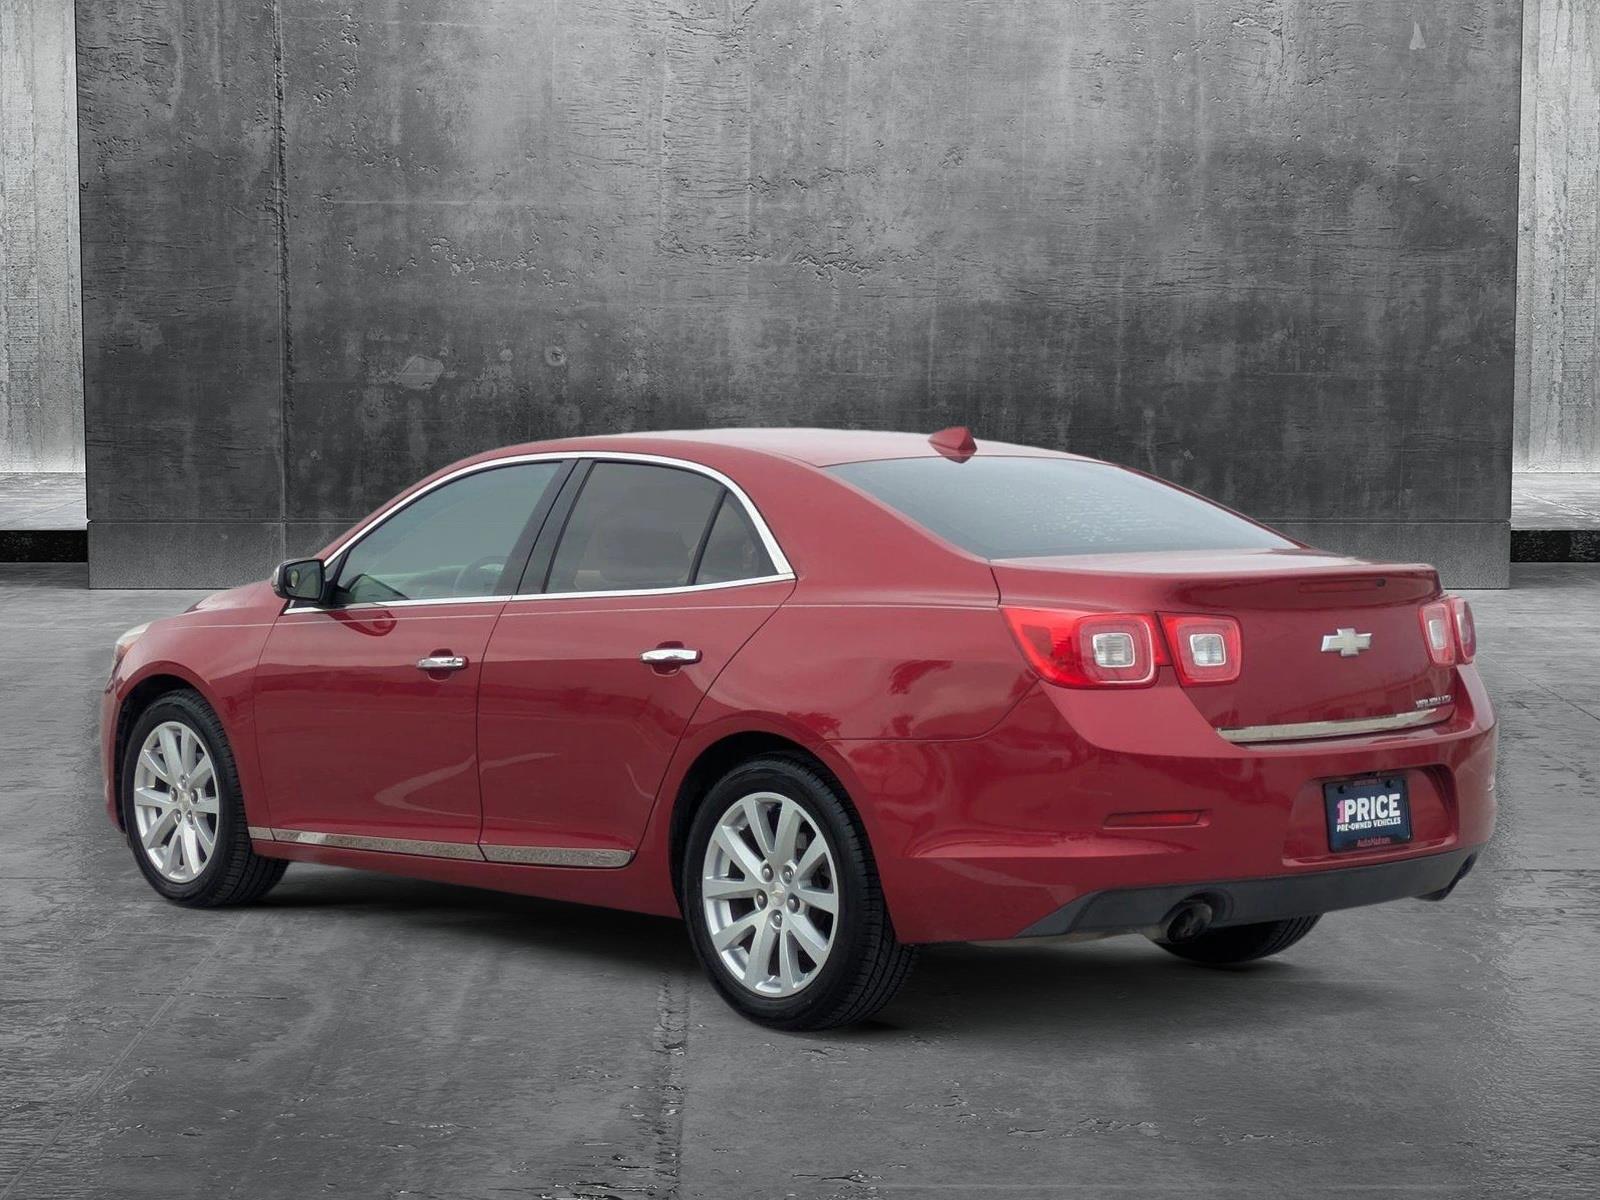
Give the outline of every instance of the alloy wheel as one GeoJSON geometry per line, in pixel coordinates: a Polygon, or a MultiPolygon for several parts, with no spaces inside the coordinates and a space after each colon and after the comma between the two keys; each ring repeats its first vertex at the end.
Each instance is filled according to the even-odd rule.
{"type": "Polygon", "coordinates": [[[173,883],[190,883],[202,873],[215,850],[220,820],[220,801],[216,773],[210,751],[198,733],[180,721],[166,721],[152,729],[141,747],[134,774],[133,805],[137,835],[143,851],[160,876],[173,883]]]}
{"type": "Polygon", "coordinates": [[[839,926],[841,899],[832,848],[818,823],[795,800],[775,792],[755,792],[732,803],[718,821],[705,851],[701,881],[702,908],[708,934],[723,968],[746,989],[764,997],[781,998],[799,993],[815,979],[830,955],[839,926]]]}

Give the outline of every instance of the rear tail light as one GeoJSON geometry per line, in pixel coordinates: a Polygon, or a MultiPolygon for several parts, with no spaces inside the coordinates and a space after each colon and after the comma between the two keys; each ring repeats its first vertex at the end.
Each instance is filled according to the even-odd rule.
{"type": "Polygon", "coordinates": [[[1453,665],[1456,660],[1456,641],[1452,628],[1453,620],[1449,604],[1442,600],[1424,605],[1419,611],[1424,639],[1432,662],[1439,667],[1453,665]]]}
{"type": "Polygon", "coordinates": [[[1157,667],[1167,660],[1151,615],[1134,613],[1092,613],[1060,609],[1045,610],[1004,607],[1002,611],[1019,646],[1030,665],[1047,682],[1068,687],[1147,686],[1154,681],[1157,667]]]}
{"type": "Polygon", "coordinates": [[[1162,614],[1161,618],[1181,683],[1187,686],[1227,683],[1238,680],[1242,666],[1240,626],[1237,621],[1228,617],[1162,614]]]}
{"type": "Polygon", "coordinates": [[[1475,624],[1471,608],[1467,601],[1460,597],[1452,596],[1445,599],[1452,616],[1458,659],[1461,663],[1469,663],[1473,661],[1476,651],[1476,641],[1475,624]]]}

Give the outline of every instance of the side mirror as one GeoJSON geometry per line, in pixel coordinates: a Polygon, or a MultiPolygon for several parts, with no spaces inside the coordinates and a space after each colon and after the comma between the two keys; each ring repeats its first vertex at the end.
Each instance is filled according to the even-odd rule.
{"type": "Polygon", "coordinates": [[[320,601],[323,597],[326,585],[324,566],[319,559],[289,560],[279,565],[274,571],[271,582],[272,589],[280,597],[290,600],[320,601]]]}

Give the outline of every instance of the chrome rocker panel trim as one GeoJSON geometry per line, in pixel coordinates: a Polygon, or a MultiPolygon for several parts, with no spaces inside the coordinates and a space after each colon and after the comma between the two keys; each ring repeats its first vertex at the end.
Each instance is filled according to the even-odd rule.
{"type": "Polygon", "coordinates": [[[1370,718],[1362,718],[1228,728],[1220,728],[1216,731],[1223,739],[1236,744],[1252,744],[1319,739],[1398,731],[1439,723],[1452,715],[1449,708],[1434,708],[1370,718]]]}
{"type": "Polygon", "coordinates": [[[507,864],[586,868],[617,868],[627,865],[634,855],[624,850],[562,847],[480,845],[456,842],[405,839],[251,826],[247,830],[252,840],[435,858],[477,861],[507,864]]]}

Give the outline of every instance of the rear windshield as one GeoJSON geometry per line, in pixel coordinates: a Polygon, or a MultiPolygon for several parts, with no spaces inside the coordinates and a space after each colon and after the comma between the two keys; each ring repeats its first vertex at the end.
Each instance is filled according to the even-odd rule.
{"type": "Polygon", "coordinates": [[[829,470],[954,544],[982,557],[993,559],[1149,551],[1287,548],[1294,544],[1205,501],[1167,485],[1105,463],[1047,458],[976,457],[963,462],[934,457],[850,463],[829,470]]]}

